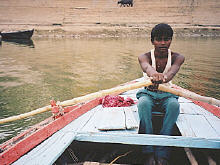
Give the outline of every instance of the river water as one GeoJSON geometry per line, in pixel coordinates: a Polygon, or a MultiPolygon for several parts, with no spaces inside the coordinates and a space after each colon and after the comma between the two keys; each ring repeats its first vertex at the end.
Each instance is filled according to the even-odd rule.
{"type": "MultiPolygon", "coordinates": [[[[99,39],[93,39],[34,39],[32,43],[28,43],[18,44],[14,42],[2,42],[0,49],[0,118],[3,118],[31,111],[49,104],[50,99],[62,101],[104,89],[111,88],[119,84],[141,77],[142,73],[137,60],[138,56],[153,48],[149,39],[143,38],[133,38],[119,39],[115,38],[99,39]]],[[[185,56],[185,62],[173,81],[175,84],[204,96],[208,96],[220,99],[220,38],[202,37],[196,37],[192,38],[188,37],[186,38],[174,38],[171,47],[172,50],[185,56]]],[[[12,137],[51,115],[48,111],[47,113],[41,114],[18,121],[0,125],[0,143],[12,137]]]]}

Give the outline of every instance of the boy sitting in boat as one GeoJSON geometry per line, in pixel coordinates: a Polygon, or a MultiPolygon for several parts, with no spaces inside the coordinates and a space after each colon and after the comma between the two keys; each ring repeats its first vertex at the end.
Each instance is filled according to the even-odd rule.
{"type": "MultiPolygon", "coordinates": [[[[141,67],[144,73],[145,78],[152,81],[153,85],[144,88],[138,91],[137,96],[139,100],[138,105],[138,111],[140,120],[139,133],[142,134],[153,134],[152,117],[152,111],[160,111],[162,110],[165,114],[161,131],[160,132],[161,135],[172,135],[172,130],[179,114],[179,109],[178,96],[174,95],[170,93],[164,92],[157,90],[159,84],[163,84],[168,86],[171,85],[171,81],[178,71],[183,63],[185,58],[181,55],[177,53],[171,51],[169,48],[171,44],[173,35],[173,31],[171,27],[167,24],[162,23],[157,25],[152,29],[151,34],[151,41],[155,48],[150,51],[144,54],[140,55],[138,59],[141,67]]],[[[168,147],[158,146],[144,146],[143,153],[146,154],[146,160],[145,164],[150,165],[156,165],[156,163],[159,165],[168,165],[169,153],[168,147]]]]}

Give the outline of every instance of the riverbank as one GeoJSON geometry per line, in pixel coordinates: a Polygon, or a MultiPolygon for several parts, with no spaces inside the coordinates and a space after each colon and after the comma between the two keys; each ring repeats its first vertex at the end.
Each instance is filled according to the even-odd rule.
{"type": "Polygon", "coordinates": [[[35,28],[35,32],[33,38],[46,37],[68,37],[66,38],[90,37],[145,37],[150,34],[152,27],[156,24],[162,22],[168,23],[174,28],[175,36],[212,36],[216,37],[220,36],[220,13],[219,9],[220,5],[220,1],[206,2],[202,0],[191,0],[187,1],[179,0],[171,0],[168,2],[165,0],[156,0],[152,1],[140,0],[135,0],[133,7],[119,7],[116,0],[73,0],[75,1],[67,0],[63,1],[59,0],[37,0],[22,0],[14,2],[13,0],[9,0],[7,1],[2,1],[0,8],[0,31],[11,31],[29,29],[35,28]]]}

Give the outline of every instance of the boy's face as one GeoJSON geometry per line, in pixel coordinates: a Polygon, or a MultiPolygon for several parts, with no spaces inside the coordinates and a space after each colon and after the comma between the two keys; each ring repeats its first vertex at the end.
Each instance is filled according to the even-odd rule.
{"type": "Polygon", "coordinates": [[[172,38],[163,36],[161,37],[155,37],[153,41],[152,42],[153,46],[154,44],[155,50],[156,50],[162,53],[166,52],[167,53],[172,41],[172,38]]]}

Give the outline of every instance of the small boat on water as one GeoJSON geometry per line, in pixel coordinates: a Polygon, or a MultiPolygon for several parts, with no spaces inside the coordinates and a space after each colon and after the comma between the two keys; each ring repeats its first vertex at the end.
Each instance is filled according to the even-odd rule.
{"type": "MultiPolygon", "coordinates": [[[[114,155],[115,148],[122,148],[127,151],[122,156],[129,154],[131,148],[144,145],[167,146],[181,148],[184,150],[191,164],[196,161],[190,148],[214,150],[215,153],[219,153],[220,145],[220,114],[219,101],[215,99],[209,102],[217,102],[217,106],[200,101],[189,99],[182,97],[179,98],[180,108],[180,114],[176,123],[176,127],[180,134],[176,134],[172,136],[158,135],[138,134],[139,121],[137,105],[138,101],[135,96],[139,88],[143,87],[145,82],[141,78],[108,90],[105,90],[62,102],[51,101],[51,105],[35,110],[36,115],[40,111],[52,110],[53,116],[32,127],[24,132],[0,145],[0,165],[11,164],[18,165],[40,164],[59,164],[58,161],[64,161],[64,155],[67,151],[73,161],[69,164],[79,163],[86,160],[85,155],[83,159],[76,153],[83,149],[88,155],[92,144],[92,152],[97,154],[103,153],[111,147],[111,156],[114,155]],[[129,102],[129,105],[118,107],[103,107],[103,96],[109,95],[110,92],[114,96],[120,96],[129,102]],[[130,103],[129,100],[135,101],[130,103]]],[[[189,93],[186,95],[192,98],[193,93],[177,86],[173,84],[173,90],[178,89],[178,93],[189,93]]],[[[138,164],[137,154],[134,159],[135,163],[127,162],[123,164],[138,164]]],[[[113,161],[104,163],[111,163],[116,162],[121,156],[117,156],[113,161]]],[[[209,161],[218,161],[208,155],[209,161]]],[[[21,115],[14,118],[19,119],[25,117],[25,115],[21,115]]],[[[164,114],[154,114],[154,116],[161,116],[164,114]]],[[[14,121],[11,117],[8,121],[14,121]]],[[[0,124],[6,121],[0,120],[0,124]]]]}
{"type": "Polygon", "coordinates": [[[15,39],[30,39],[32,36],[34,32],[34,29],[30,30],[19,31],[9,32],[0,32],[1,37],[2,35],[2,40],[15,39]]]}

